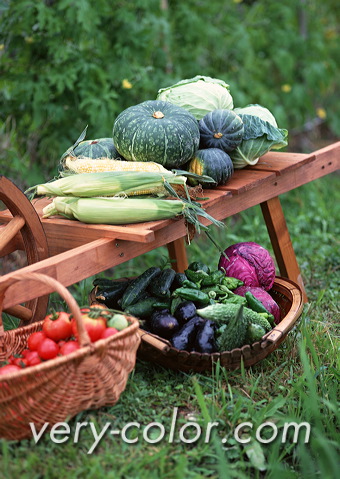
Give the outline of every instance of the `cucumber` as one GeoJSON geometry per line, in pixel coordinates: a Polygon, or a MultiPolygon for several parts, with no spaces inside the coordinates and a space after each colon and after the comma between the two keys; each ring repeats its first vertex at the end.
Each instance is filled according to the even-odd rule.
{"type": "Polygon", "coordinates": [[[176,289],[182,286],[184,281],[187,281],[187,276],[183,273],[177,272],[175,275],[175,277],[172,284],[172,290],[176,289]]]}
{"type": "Polygon", "coordinates": [[[115,283],[108,287],[103,286],[99,285],[95,287],[95,296],[96,300],[100,302],[105,304],[109,308],[114,309],[118,307],[118,301],[122,296],[128,285],[130,284],[131,280],[126,280],[124,281],[116,281],[115,283]]]}
{"type": "Polygon", "coordinates": [[[128,278],[115,280],[107,278],[95,278],[93,282],[93,286],[97,286],[101,288],[102,289],[110,289],[120,285],[120,284],[130,280],[128,278]]]}
{"type": "Polygon", "coordinates": [[[170,298],[170,293],[171,295],[170,289],[177,273],[171,268],[167,268],[162,270],[160,274],[156,277],[149,288],[150,293],[155,296],[161,298],[170,298]]]}
{"type": "Polygon", "coordinates": [[[155,297],[148,297],[136,302],[136,303],[132,304],[125,309],[125,313],[126,313],[139,318],[146,318],[152,315],[152,313],[157,309],[161,309],[169,307],[169,301],[160,301],[160,299],[155,297]]]}
{"type": "Polygon", "coordinates": [[[121,308],[125,311],[126,308],[134,303],[136,303],[140,297],[142,292],[144,292],[151,282],[161,271],[159,267],[150,267],[139,276],[132,281],[128,286],[123,295],[121,299],[121,308]]]}

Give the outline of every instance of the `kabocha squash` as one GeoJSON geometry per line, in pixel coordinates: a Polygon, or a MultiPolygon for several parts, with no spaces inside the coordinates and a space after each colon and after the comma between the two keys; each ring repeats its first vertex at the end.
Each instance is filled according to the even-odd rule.
{"type": "Polygon", "coordinates": [[[93,159],[102,158],[118,159],[122,159],[121,155],[120,155],[115,147],[112,138],[99,138],[101,139],[87,140],[82,141],[69,153],[76,157],[84,157],[93,159]]]}
{"type": "Polygon", "coordinates": [[[183,108],[164,101],[150,100],[128,108],[120,113],[114,122],[113,131],[113,141],[119,153],[129,161],[153,161],[169,168],[177,168],[186,163],[194,156],[198,148],[200,136],[197,119],[183,108]]]}
{"type": "MultiPolygon", "coordinates": [[[[208,183],[203,183],[202,187],[208,187],[225,184],[230,179],[234,172],[234,169],[232,161],[228,154],[219,148],[209,148],[198,150],[194,158],[190,162],[188,166],[188,171],[200,175],[206,175],[215,180],[216,184],[212,185],[208,183]]],[[[189,179],[190,184],[195,184],[196,180],[189,179]]]]}
{"type": "Polygon", "coordinates": [[[205,148],[219,148],[228,153],[232,151],[241,143],[244,133],[244,127],[242,119],[237,114],[230,110],[222,109],[217,109],[208,113],[199,121],[200,139],[200,147],[205,148]]]}

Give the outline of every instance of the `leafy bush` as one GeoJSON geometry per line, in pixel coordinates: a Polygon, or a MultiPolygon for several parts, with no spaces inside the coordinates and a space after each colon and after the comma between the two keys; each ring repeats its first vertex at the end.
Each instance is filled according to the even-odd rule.
{"type": "Polygon", "coordinates": [[[59,157],[75,140],[88,123],[88,139],[110,136],[114,119],[126,107],[157,96],[158,89],[199,74],[220,78],[230,84],[235,106],[244,106],[248,103],[260,103],[270,109],[284,129],[297,129],[313,118],[325,118],[334,133],[340,134],[340,122],[335,105],[336,68],[339,60],[338,37],[335,11],[339,8],[335,0],[327,0],[321,3],[312,0],[279,2],[262,1],[201,2],[197,0],[179,1],[144,0],[119,2],[78,0],[48,0],[37,2],[26,0],[7,0],[2,3],[0,14],[2,28],[0,34],[0,139],[2,146],[0,156],[5,174],[24,176],[35,166],[40,179],[55,173],[59,157]]]}

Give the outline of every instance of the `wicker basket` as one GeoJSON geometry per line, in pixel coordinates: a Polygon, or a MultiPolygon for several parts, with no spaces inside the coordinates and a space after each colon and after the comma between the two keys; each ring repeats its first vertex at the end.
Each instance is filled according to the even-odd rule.
{"type": "Polygon", "coordinates": [[[46,423],[51,427],[56,423],[65,421],[83,410],[116,404],[125,387],[129,374],[135,366],[137,349],[140,343],[140,337],[137,332],[139,324],[137,319],[129,316],[127,318],[131,324],[127,328],[108,338],[91,343],[83,324],[79,308],[76,301],[65,287],[51,277],[36,273],[28,275],[17,273],[0,285],[0,361],[3,361],[12,354],[17,354],[27,347],[26,342],[29,335],[33,332],[41,330],[43,320],[14,330],[4,331],[1,318],[3,299],[7,289],[16,281],[34,280],[50,284],[66,302],[77,322],[79,337],[80,349],[66,356],[62,356],[5,376],[0,377],[0,437],[13,440],[32,437],[32,431],[29,423],[34,423],[37,431],[46,423]]]}
{"type": "Polygon", "coordinates": [[[185,371],[207,372],[212,370],[213,365],[219,361],[222,367],[231,370],[240,368],[242,359],[245,367],[253,365],[263,359],[276,349],[285,338],[288,332],[291,330],[301,314],[303,308],[302,293],[299,287],[294,283],[287,279],[276,277],[272,290],[270,292],[280,308],[281,316],[281,321],[274,329],[269,332],[258,342],[228,351],[210,354],[194,352],[189,352],[176,349],[166,340],[148,332],[139,330],[142,341],[137,354],[138,358],[156,363],[168,368],[176,370],[185,371]]]}

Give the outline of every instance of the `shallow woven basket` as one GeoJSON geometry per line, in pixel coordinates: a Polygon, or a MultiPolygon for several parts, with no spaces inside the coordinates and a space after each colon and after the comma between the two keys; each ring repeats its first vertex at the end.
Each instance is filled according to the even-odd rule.
{"type": "Polygon", "coordinates": [[[270,293],[280,307],[281,317],[280,323],[263,337],[261,341],[228,351],[215,353],[211,354],[185,351],[176,349],[166,340],[148,332],[139,330],[142,340],[137,355],[138,358],[156,363],[171,369],[183,371],[194,371],[198,372],[209,371],[211,372],[214,365],[219,361],[221,366],[229,370],[237,369],[241,367],[241,361],[247,367],[253,365],[263,359],[276,349],[285,338],[288,333],[293,327],[302,312],[303,306],[302,293],[299,287],[293,282],[287,279],[276,277],[275,281],[270,293]]]}
{"type": "Polygon", "coordinates": [[[7,289],[16,281],[24,281],[28,279],[50,284],[66,302],[77,323],[79,337],[80,349],[66,356],[61,356],[11,374],[0,376],[0,437],[13,440],[32,437],[32,431],[29,423],[34,423],[36,430],[40,430],[45,423],[49,423],[48,429],[56,423],[65,421],[83,410],[115,404],[126,387],[128,376],[135,366],[137,349],[140,343],[140,337],[137,331],[139,324],[136,318],[126,316],[130,323],[127,328],[108,338],[91,343],[82,321],[81,313],[76,301],[64,286],[49,276],[35,273],[30,274],[16,273],[0,286],[0,362],[5,360],[12,354],[18,354],[27,347],[27,338],[31,333],[41,330],[43,320],[14,330],[4,331],[1,316],[3,299],[7,289]]]}

